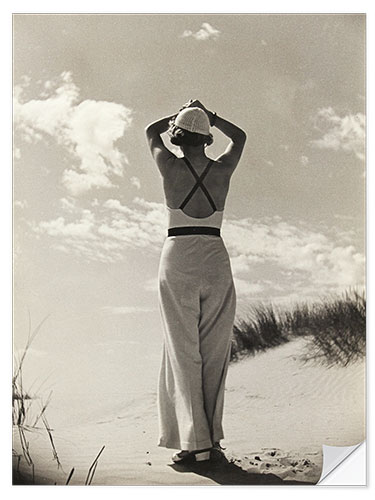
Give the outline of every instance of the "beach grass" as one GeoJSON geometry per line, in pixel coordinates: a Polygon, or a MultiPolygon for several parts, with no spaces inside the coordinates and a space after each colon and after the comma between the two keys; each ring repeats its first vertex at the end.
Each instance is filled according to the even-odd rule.
{"type": "Polygon", "coordinates": [[[231,361],[237,361],[245,356],[277,346],[296,338],[302,336],[307,338],[308,353],[303,359],[308,360],[319,360],[327,365],[338,364],[344,366],[365,356],[366,350],[366,295],[355,290],[348,290],[341,295],[325,297],[314,303],[299,303],[288,309],[283,309],[270,304],[261,304],[250,308],[246,319],[240,319],[234,324],[231,355],[231,361]]]}
{"type": "Polygon", "coordinates": [[[57,461],[58,466],[61,466],[56,450],[53,438],[52,431],[49,426],[44,413],[48,405],[50,397],[50,395],[46,403],[41,402],[41,409],[34,420],[31,414],[35,413],[35,403],[41,399],[30,395],[24,386],[23,379],[23,367],[27,353],[33,341],[37,335],[48,316],[43,319],[34,330],[32,330],[30,312],[29,314],[29,328],[27,341],[20,357],[16,359],[13,366],[12,389],[12,420],[13,428],[17,428],[21,448],[20,453],[13,449],[13,454],[17,459],[17,467],[13,467],[13,484],[21,484],[24,482],[20,471],[21,460],[24,459],[29,467],[29,480],[31,484],[35,484],[35,466],[30,448],[30,444],[28,438],[28,433],[33,432],[39,432],[43,428],[37,426],[39,419],[41,419],[49,436],[54,456],[57,461]]]}
{"type": "MultiPolygon", "coordinates": [[[[31,318],[29,312],[29,326],[28,339],[20,357],[15,361],[13,369],[12,386],[12,420],[13,428],[17,429],[18,433],[21,450],[18,451],[13,448],[12,453],[14,458],[13,467],[13,485],[38,484],[38,477],[36,473],[36,467],[30,448],[30,444],[27,437],[28,433],[46,431],[49,441],[52,453],[53,460],[56,461],[57,468],[63,470],[55,444],[53,434],[53,430],[50,426],[47,419],[46,412],[52,393],[49,394],[45,402],[37,395],[31,395],[25,388],[23,382],[23,365],[27,354],[33,341],[48,317],[45,317],[33,331],[31,327],[31,318]],[[25,460],[28,469],[25,474],[25,467],[21,473],[21,460],[25,460]],[[40,402],[38,412],[35,407],[36,402],[40,402]],[[44,426],[37,426],[40,420],[44,426]],[[36,414],[35,419],[31,416],[36,414]]],[[[99,458],[105,448],[104,444],[90,467],[87,474],[85,485],[91,485],[98,463],[99,458]]],[[[72,468],[68,476],[65,484],[68,485],[76,469],[72,468]]]]}

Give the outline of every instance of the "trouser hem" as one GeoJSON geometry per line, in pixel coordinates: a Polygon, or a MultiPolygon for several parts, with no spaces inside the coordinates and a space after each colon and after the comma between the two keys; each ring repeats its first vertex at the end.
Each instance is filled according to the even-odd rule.
{"type": "Polygon", "coordinates": [[[161,438],[158,443],[158,447],[164,447],[170,449],[176,449],[192,451],[201,449],[210,448],[213,446],[211,440],[208,440],[192,442],[176,441],[177,442],[168,441],[161,438]]]}

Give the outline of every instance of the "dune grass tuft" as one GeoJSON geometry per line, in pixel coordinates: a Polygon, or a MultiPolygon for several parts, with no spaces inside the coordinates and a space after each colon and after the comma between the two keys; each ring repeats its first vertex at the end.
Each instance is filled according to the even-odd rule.
{"type": "MultiPolygon", "coordinates": [[[[27,433],[34,432],[46,431],[50,442],[53,458],[57,464],[57,468],[63,469],[58,455],[53,436],[53,431],[48,422],[46,415],[46,410],[50,401],[52,392],[48,395],[47,401],[43,403],[40,398],[36,396],[31,396],[24,387],[23,380],[23,365],[28,351],[32,342],[40,330],[47,317],[42,320],[36,328],[32,331],[31,324],[31,318],[29,312],[29,330],[26,345],[19,359],[16,359],[14,366],[14,374],[12,378],[12,398],[13,402],[12,413],[12,419],[13,427],[17,429],[22,453],[17,452],[13,447],[12,453],[17,462],[13,464],[13,485],[19,485],[36,484],[35,464],[30,451],[30,446],[27,437],[27,433]],[[40,400],[40,409],[35,419],[31,419],[32,408],[35,404],[36,400],[40,400]],[[20,466],[22,458],[24,459],[31,472],[21,473],[20,466]],[[37,427],[40,419],[45,427],[37,427]]],[[[105,447],[104,444],[99,453],[90,467],[87,476],[85,485],[91,485],[98,463],[99,458],[105,447]]],[[[65,484],[68,485],[76,469],[72,468],[65,484]]]]}
{"type": "Polygon", "coordinates": [[[366,300],[364,292],[360,293],[354,290],[349,290],[340,296],[332,296],[323,298],[318,302],[311,304],[304,303],[298,304],[288,310],[281,310],[272,305],[266,305],[262,304],[251,308],[247,318],[239,320],[234,326],[231,355],[231,361],[236,361],[247,355],[280,345],[296,337],[303,336],[308,338],[309,354],[305,359],[314,359],[319,360],[329,365],[338,364],[344,366],[363,357],[366,352],[366,300]]]}

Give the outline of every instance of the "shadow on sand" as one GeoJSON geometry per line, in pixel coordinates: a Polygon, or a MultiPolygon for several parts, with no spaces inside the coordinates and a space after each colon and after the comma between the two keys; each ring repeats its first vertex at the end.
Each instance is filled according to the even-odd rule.
{"type": "Polygon", "coordinates": [[[313,485],[316,483],[302,481],[284,480],[272,473],[253,473],[247,472],[233,462],[229,462],[225,457],[214,461],[194,462],[182,464],[170,464],[169,466],[179,473],[190,472],[209,478],[219,484],[224,485],[313,485]]]}

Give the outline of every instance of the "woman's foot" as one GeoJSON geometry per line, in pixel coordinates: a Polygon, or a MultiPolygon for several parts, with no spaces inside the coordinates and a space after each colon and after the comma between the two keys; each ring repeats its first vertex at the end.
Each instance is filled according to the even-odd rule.
{"type": "Polygon", "coordinates": [[[222,447],[219,441],[218,441],[214,443],[213,448],[219,450],[224,450],[227,448],[222,447]]]}
{"type": "Polygon", "coordinates": [[[224,458],[225,458],[225,453],[222,451],[226,449],[220,445],[220,442],[215,442],[211,451],[211,459],[213,459],[215,461],[219,461],[224,458]]]}
{"type": "Polygon", "coordinates": [[[210,453],[213,448],[206,448],[206,449],[190,451],[186,450],[182,450],[173,454],[172,459],[174,463],[198,462],[206,461],[210,459],[210,453]]]}

